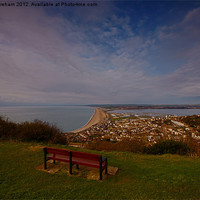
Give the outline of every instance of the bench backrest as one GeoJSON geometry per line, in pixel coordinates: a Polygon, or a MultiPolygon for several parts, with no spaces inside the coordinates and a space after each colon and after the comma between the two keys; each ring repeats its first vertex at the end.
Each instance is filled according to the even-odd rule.
{"type": "Polygon", "coordinates": [[[44,148],[46,149],[46,153],[50,153],[54,154],[65,155],[69,156],[69,150],[61,149],[54,148],[48,147],[44,148]]]}
{"type": "Polygon", "coordinates": [[[83,152],[73,151],[63,149],[59,149],[50,147],[45,147],[45,150],[47,154],[49,153],[54,154],[65,155],[69,156],[70,152],[72,153],[72,160],[73,158],[73,157],[82,158],[92,160],[99,161],[99,157],[101,157],[101,155],[88,153],[83,152]]]}
{"type": "Polygon", "coordinates": [[[83,152],[71,151],[72,153],[72,159],[73,161],[73,157],[82,158],[92,160],[99,161],[99,157],[101,157],[101,155],[88,153],[83,152]]]}

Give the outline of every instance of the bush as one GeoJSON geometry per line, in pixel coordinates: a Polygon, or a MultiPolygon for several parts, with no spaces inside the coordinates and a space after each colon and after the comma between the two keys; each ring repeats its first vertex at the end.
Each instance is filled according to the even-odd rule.
{"type": "Polygon", "coordinates": [[[149,154],[175,154],[184,155],[190,152],[190,149],[187,144],[180,141],[168,140],[164,141],[161,141],[151,146],[147,147],[144,148],[143,152],[149,154]]]}
{"type": "Polygon", "coordinates": [[[138,152],[142,152],[145,144],[144,141],[141,140],[141,141],[135,139],[131,139],[125,138],[123,140],[115,143],[114,142],[104,141],[93,142],[87,145],[87,148],[94,150],[98,150],[113,151],[127,151],[136,153],[138,152]]]}
{"type": "Polygon", "coordinates": [[[94,141],[96,142],[92,142],[87,145],[86,144],[86,148],[93,150],[97,150],[99,151],[103,150],[108,151],[114,151],[115,149],[115,144],[111,142],[107,141],[94,141]]]}
{"type": "Polygon", "coordinates": [[[191,155],[196,155],[200,157],[200,142],[197,140],[191,137],[188,137],[187,142],[188,147],[189,145],[191,155]]]}
{"type": "Polygon", "coordinates": [[[141,152],[142,152],[145,145],[145,142],[142,140],[140,140],[132,138],[133,139],[124,138],[123,140],[117,143],[116,144],[116,150],[121,151],[128,151],[136,153],[141,152]]]}
{"type": "Polygon", "coordinates": [[[14,122],[9,122],[8,119],[4,120],[0,115],[0,138],[5,139],[10,139],[14,138],[16,134],[17,124],[13,123],[14,122]]]}
{"type": "Polygon", "coordinates": [[[19,124],[11,122],[0,117],[0,138],[4,140],[11,139],[13,139],[23,141],[28,141],[47,142],[54,143],[65,144],[67,143],[66,138],[58,128],[54,125],[52,125],[47,122],[43,122],[39,120],[35,120],[34,122],[26,122],[19,124]]]}

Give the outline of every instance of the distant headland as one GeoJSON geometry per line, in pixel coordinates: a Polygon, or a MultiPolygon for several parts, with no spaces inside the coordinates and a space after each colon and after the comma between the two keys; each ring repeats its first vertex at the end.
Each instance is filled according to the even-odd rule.
{"type": "Polygon", "coordinates": [[[143,104],[103,104],[105,105],[102,104],[98,105],[89,105],[87,106],[99,107],[105,109],[109,109],[113,110],[114,109],[122,110],[126,110],[143,109],[200,109],[200,104],[195,104],[197,105],[192,104],[176,105],[159,105],[143,104]]]}

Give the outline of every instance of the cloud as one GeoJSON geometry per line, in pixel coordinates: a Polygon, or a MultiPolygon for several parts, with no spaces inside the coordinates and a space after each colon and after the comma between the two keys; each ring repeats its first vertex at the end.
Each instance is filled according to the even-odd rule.
{"type": "Polygon", "coordinates": [[[88,13],[88,9],[82,10],[75,16],[71,9],[67,14],[61,9],[62,12],[52,12],[42,9],[17,9],[15,8],[3,9],[0,15],[1,28],[0,33],[0,57],[1,61],[0,70],[0,90],[1,94],[0,98],[1,102],[41,103],[54,104],[78,104],[101,103],[153,103],[174,101],[174,98],[179,98],[198,95],[200,81],[199,60],[200,44],[197,35],[200,29],[196,18],[200,13],[198,8],[188,12],[180,22],[173,25],[159,27],[152,33],[147,36],[136,34],[132,26],[129,16],[120,16],[115,13],[115,7],[104,7],[104,13],[96,10],[88,13]],[[166,67],[170,68],[170,63],[175,66],[169,71],[155,74],[149,73],[153,70],[158,71],[159,66],[161,71],[166,67]],[[166,66],[158,65],[165,62],[166,66]],[[171,63],[168,59],[172,59],[171,63]],[[177,60],[181,61],[177,64],[177,60]]]}
{"type": "Polygon", "coordinates": [[[170,27],[160,28],[159,39],[165,39],[164,44],[161,44],[160,49],[164,51],[168,59],[176,60],[180,60],[180,63],[177,65],[175,70],[167,75],[164,76],[160,82],[160,87],[165,88],[166,94],[173,95],[178,97],[197,96],[200,92],[200,70],[199,66],[200,60],[200,38],[196,36],[200,34],[200,27],[197,18],[200,14],[200,8],[196,8],[196,9],[189,11],[181,22],[170,27]],[[165,43],[169,43],[166,46],[165,50],[165,43]]]}

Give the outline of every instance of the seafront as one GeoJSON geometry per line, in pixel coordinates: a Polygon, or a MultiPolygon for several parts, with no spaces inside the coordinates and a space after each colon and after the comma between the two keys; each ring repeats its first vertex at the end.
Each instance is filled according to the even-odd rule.
{"type": "Polygon", "coordinates": [[[101,123],[103,122],[106,117],[106,113],[100,108],[96,108],[95,106],[94,110],[95,108],[95,112],[94,114],[86,125],[76,130],[72,131],[72,133],[77,133],[85,130],[96,124],[101,123]]]}

